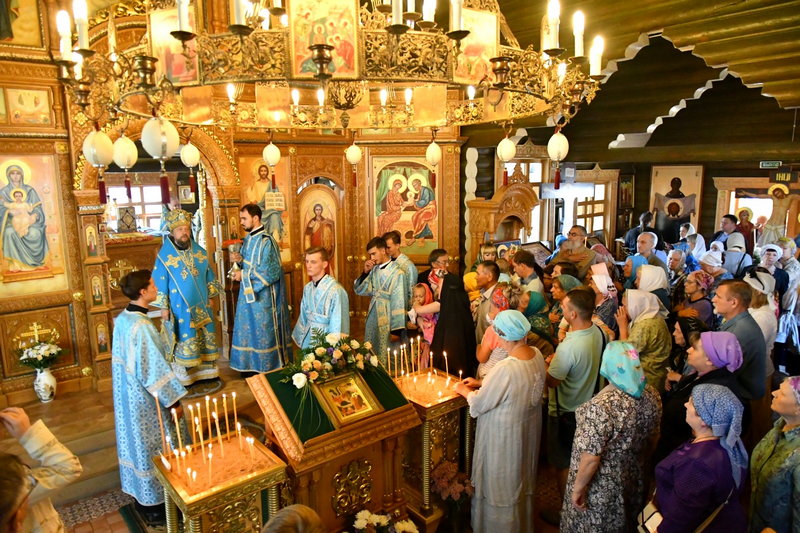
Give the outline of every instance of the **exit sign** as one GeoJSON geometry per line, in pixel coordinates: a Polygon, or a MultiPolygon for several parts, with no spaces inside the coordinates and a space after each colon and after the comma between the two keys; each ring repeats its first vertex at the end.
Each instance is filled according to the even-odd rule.
{"type": "Polygon", "coordinates": [[[782,165],[782,161],[760,161],[759,166],[760,169],[777,169],[782,165]]]}

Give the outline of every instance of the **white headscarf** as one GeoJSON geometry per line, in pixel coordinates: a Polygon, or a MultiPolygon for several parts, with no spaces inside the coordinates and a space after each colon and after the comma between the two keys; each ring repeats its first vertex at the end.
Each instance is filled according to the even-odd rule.
{"type": "Polygon", "coordinates": [[[605,300],[616,296],[617,292],[612,280],[607,274],[599,273],[601,274],[592,274],[591,278],[598,289],[603,295],[605,300]]]}
{"type": "Polygon", "coordinates": [[[639,321],[650,318],[661,316],[660,312],[663,307],[660,302],[657,296],[647,291],[634,289],[628,289],[625,294],[627,298],[626,309],[628,314],[631,319],[631,327],[639,321]]]}
{"type": "Polygon", "coordinates": [[[669,287],[668,281],[664,269],[658,266],[646,264],[640,267],[638,271],[639,275],[639,281],[638,286],[639,290],[650,292],[659,289],[668,289],[669,287]]]}
{"type": "Polygon", "coordinates": [[[696,228],[689,222],[689,229],[687,235],[696,234],[696,239],[694,248],[690,251],[694,258],[699,259],[706,251],[706,247],[704,238],[701,234],[697,233],[696,228]]]}

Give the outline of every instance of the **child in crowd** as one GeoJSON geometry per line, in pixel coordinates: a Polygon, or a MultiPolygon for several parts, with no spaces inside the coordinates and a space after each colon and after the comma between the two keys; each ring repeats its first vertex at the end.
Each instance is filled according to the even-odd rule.
{"type": "Polygon", "coordinates": [[[417,313],[413,306],[424,306],[430,304],[434,301],[433,293],[427,285],[421,283],[414,286],[412,296],[412,308],[407,312],[409,320],[407,324],[407,328],[410,332],[417,331],[421,333],[420,339],[423,341],[420,346],[421,350],[420,364],[420,368],[427,368],[430,348],[430,343],[432,342],[438,317],[438,313],[417,313]]]}

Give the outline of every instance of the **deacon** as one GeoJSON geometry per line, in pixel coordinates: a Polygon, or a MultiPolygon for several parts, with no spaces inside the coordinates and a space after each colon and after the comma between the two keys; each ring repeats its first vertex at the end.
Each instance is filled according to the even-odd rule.
{"type": "Polygon", "coordinates": [[[266,232],[261,220],[262,210],[257,204],[248,204],[240,209],[240,223],[246,232],[240,254],[232,255],[231,260],[243,262],[243,268],[233,274],[235,280],[241,282],[235,317],[230,363],[230,367],[241,372],[265,372],[282,367],[284,362],[291,359],[291,350],[289,330],[289,314],[285,296],[284,279],[279,249],[273,237],[266,232]]]}
{"type": "Polygon", "coordinates": [[[305,285],[298,320],[294,328],[292,336],[295,343],[302,349],[310,347],[313,330],[317,329],[329,334],[349,334],[350,329],[349,312],[349,298],[343,287],[330,275],[326,273],[330,259],[325,248],[320,246],[310,248],[305,251],[305,265],[307,274],[311,280],[305,285]]]}
{"type": "Polygon", "coordinates": [[[366,249],[369,258],[364,265],[364,271],[354,284],[355,293],[362,296],[372,296],[365,326],[365,339],[371,343],[376,354],[384,366],[388,364],[386,351],[391,341],[398,342],[405,324],[406,311],[404,303],[407,289],[404,284],[404,278],[400,269],[389,257],[385,240],[380,237],[375,237],[368,242],[366,249]]]}
{"type": "Polygon", "coordinates": [[[197,381],[219,378],[216,363],[218,352],[210,298],[216,297],[221,289],[209,264],[206,251],[191,239],[191,214],[184,210],[174,208],[165,215],[165,224],[170,233],[165,237],[157,258],[153,275],[158,294],[153,306],[161,308],[162,327],[167,339],[166,353],[175,373],[184,386],[189,386],[197,381]]]}
{"type": "Polygon", "coordinates": [[[179,447],[170,412],[171,407],[179,408],[179,401],[187,392],[166,361],[162,343],[157,330],[147,315],[148,308],[157,298],[157,289],[149,270],[138,270],[125,275],[119,282],[121,292],[132,301],[115,319],[112,350],[112,369],[113,395],[117,450],[122,490],[136,499],[144,516],[156,522],[164,515],[164,490],[155,475],[152,458],[163,452],[168,455],[172,450],[164,450],[156,401],[160,405],[161,417],[165,433],[174,447],[179,447]]]}
{"type": "Polygon", "coordinates": [[[398,230],[393,230],[384,234],[382,238],[386,241],[387,247],[387,251],[392,261],[394,261],[404,274],[407,291],[405,307],[408,309],[412,300],[413,287],[417,283],[418,275],[418,271],[412,260],[400,250],[401,236],[398,230]]]}

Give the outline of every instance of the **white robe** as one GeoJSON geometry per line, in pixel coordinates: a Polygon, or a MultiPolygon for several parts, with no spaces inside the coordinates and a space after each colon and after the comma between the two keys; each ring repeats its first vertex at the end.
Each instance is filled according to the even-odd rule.
{"type": "Polygon", "coordinates": [[[534,499],[537,465],[542,422],[541,403],[545,379],[544,359],[538,351],[533,359],[525,361],[510,357],[499,362],[485,379],[480,390],[469,395],[470,414],[477,419],[476,441],[473,458],[472,479],[475,489],[472,501],[472,525],[474,533],[501,532],[534,532],[534,499]]]}

